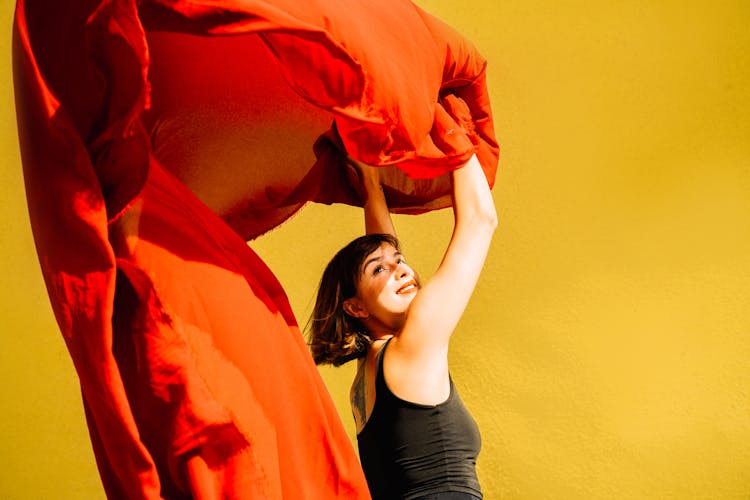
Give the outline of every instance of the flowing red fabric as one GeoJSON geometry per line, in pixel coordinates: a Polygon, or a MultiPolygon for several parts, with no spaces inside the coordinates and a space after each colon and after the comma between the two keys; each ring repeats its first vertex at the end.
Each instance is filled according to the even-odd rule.
{"type": "Polygon", "coordinates": [[[29,210],[38,254],[54,311],[80,379],[91,439],[105,490],[109,498],[287,498],[369,498],[357,457],[309,354],[280,283],[245,242],[277,226],[308,202],[359,204],[347,180],[346,155],[380,167],[389,204],[394,212],[417,213],[450,205],[448,173],[476,153],[492,185],[498,156],[485,80],[485,62],[472,45],[446,25],[409,2],[201,0],[18,0],[14,30],[14,70],[19,130],[29,210]],[[208,466],[198,479],[186,477],[186,461],[197,456],[208,466]]]}

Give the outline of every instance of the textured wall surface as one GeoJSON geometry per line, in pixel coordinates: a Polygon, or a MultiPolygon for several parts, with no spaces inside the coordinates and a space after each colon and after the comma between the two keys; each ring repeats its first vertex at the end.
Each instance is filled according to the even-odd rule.
{"type": "MultiPolygon", "coordinates": [[[[750,3],[738,1],[502,1],[458,2],[423,0],[418,3],[458,28],[476,43],[490,62],[489,79],[503,159],[494,195],[501,221],[482,279],[451,344],[451,368],[460,392],[480,425],[484,442],[478,468],[487,499],[746,499],[750,497],[750,32],[750,3]]],[[[37,263],[26,212],[16,135],[9,62],[12,2],[3,0],[0,12],[1,123],[0,212],[2,292],[0,303],[0,430],[0,498],[99,498],[103,496],[87,435],[76,377],[51,313],[37,263]]],[[[302,324],[310,313],[316,283],[329,256],[362,229],[361,215],[353,208],[313,206],[253,245],[283,282],[302,324]]],[[[452,213],[445,211],[424,216],[395,218],[407,257],[426,279],[435,269],[450,235],[452,213]]],[[[353,366],[322,371],[352,437],[353,427],[346,399],[353,366]]]]}

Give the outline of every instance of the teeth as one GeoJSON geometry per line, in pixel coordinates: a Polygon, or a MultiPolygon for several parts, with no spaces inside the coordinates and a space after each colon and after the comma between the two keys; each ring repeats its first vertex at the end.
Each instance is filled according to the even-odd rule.
{"type": "Polygon", "coordinates": [[[413,283],[411,283],[401,288],[397,291],[398,294],[402,294],[410,291],[415,288],[415,284],[413,283]]]}

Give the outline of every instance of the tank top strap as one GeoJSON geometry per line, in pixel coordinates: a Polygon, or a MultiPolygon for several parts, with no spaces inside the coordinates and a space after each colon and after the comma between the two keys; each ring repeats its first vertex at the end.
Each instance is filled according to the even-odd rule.
{"type": "Polygon", "coordinates": [[[376,371],[376,378],[375,382],[376,388],[376,406],[377,404],[378,396],[383,395],[393,396],[385,382],[384,369],[383,369],[385,352],[389,344],[393,337],[387,339],[387,340],[379,352],[376,371]]]}

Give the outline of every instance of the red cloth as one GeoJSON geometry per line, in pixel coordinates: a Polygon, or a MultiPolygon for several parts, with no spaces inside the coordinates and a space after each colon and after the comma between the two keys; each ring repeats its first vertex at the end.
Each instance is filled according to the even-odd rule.
{"type": "Polygon", "coordinates": [[[449,204],[447,173],[476,152],[492,185],[497,157],[482,59],[464,38],[409,2],[278,1],[178,0],[18,0],[14,33],[14,69],[21,148],[33,232],[52,306],[78,373],[95,453],[105,489],[110,498],[203,497],[209,491],[189,491],[183,461],[196,453],[209,465],[204,480],[229,498],[365,498],[369,495],[354,451],[303,342],[286,297],[275,277],[243,241],[277,226],[308,201],[358,203],[344,176],[342,150],[367,163],[382,165],[386,192],[393,210],[412,214],[449,204]]]}

